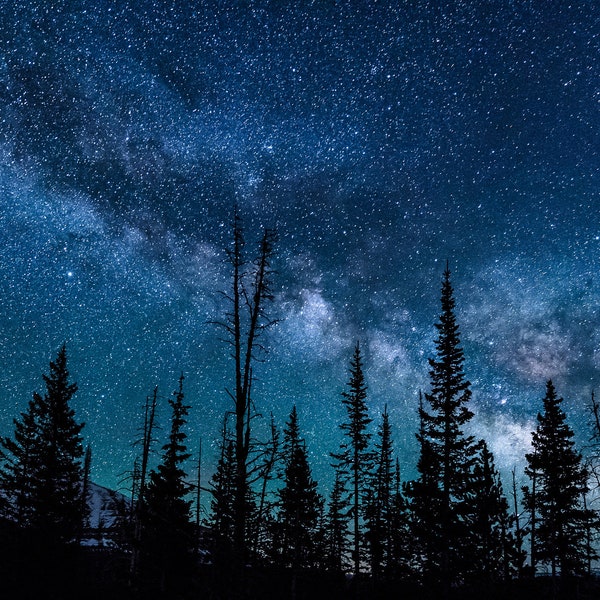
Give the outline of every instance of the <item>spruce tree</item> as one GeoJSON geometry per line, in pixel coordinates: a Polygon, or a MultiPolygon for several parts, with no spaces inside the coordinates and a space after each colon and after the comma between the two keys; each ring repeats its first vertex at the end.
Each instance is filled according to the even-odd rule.
{"type": "Polygon", "coordinates": [[[271,539],[275,526],[273,513],[274,501],[270,499],[271,481],[281,475],[278,471],[277,466],[281,459],[280,438],[280,432],[271,413],[270,426],[270,437],[263,451],[258,468],[258,479],[260,483],[260,490],[257,496],[257,502],[255,514],[253,521],[254,530],[253,535],[252,553],[255,559],[265,558],[269,553],[273,545],[271,539]]]}
{"type": "Polygon", "coordinates": [[[85,514],[85,507],[81,500],[83,472],[82,458],[84,452],[80,434],[84,424],[77,423],[70,402],[77,389],[77,384],[69,382],[66,348],[64,344],[59,351],[55,361],[50,361],[50,375],[42,375],[47,390],[44,395],[34,394],[27,411],[15,423],[14,439],[4,438],[0,441],[4,461],[0,475],[0,481],[9,498],[11,512],[16,518],[19,524],[39,534],[46,543],[53,544],[71,543],[77,540],[85,514]]]}
{"type": "Polygon", "coordinates": [[[387,561],[385,568],[385,576],[390,579],[406,578],[412,574],[412,548],[409,524],[409,514],[407,501],[402,489],[401,474],[399,460],[396,458],[393,480],[393,484],[388,517],[389,547],[387,561]]]}
{"type": "Polygon", "coordinates": [[[491,583],[510,579],[515,573],[518,559],[515,540],[510,530],[510,520],[508,510],[508,503],[504,495],[500,476],[494,464],[494,456],[483,439],[479,444],[479,450],[474,469],[474,483],[476,491],[475,504],[475,509],[471,526],[476,547],[476,559],[473,564],[473,576],[483,581],[491,583]]]}
{"type": "Polygon", "coordinates": [[[33,399],[29,401],[27,411],[23,412],[20,419],[14,419],[14,432],[12,438],[8,437],[0,439],[0,456],[2,463],[0,470],[0,488],[2,492],[1,497],[3,501],[3,516],[15,522],[21,527],[25,527],[31,523],[33,507],[33,496],[36,470],[39,463],[38,458],[40,450],[40,424],[41,396],[35,392],[33,399]]]}
{"type": "Polygon", "coordinates": [[[470,384],[463,373],[464,355],[460,342],[459,328],[455,314],[455,302],[449,269],[446,265],[442,283],[441,298],[441,315],[436,327],[438,335],[435,341],[436,355],[429,360],[430,392],[424,395],[428,408],[420,408],[421,430],[418,436],[421,446],[421,452],[419,468],[421,495],[426,488],[429,496],[429,509],[424,505],[419,515],[418,529],[425,554],[426,568],[445,589],[464,580],[465,573],[469,571],[474,549],[468,524],[474,509],[473,467],[475,461],[476,445],[473,437],[465,434],[463,429],[473,416],[468,406],[471,396],[470,384]]]}
{"type": "Polygon", "coordinates": [[[348,496],[345,485],[345,476],[340,470],[336,468],[333,486],[330,496],[325,521],[325,539],[324,543],[325,549],[323,565],[326,571],[337,573],[342,573],[346,567],[346,558],[348,547],[348,536],[349,508],[348,496]]]}
{"type": "Polygon", "coordinates": [[[150,478],[145,494],[145,499],[142,512],[142,530],[140,555],[141,565],[141,574],[145,585],[157,583],[161,591],[172,590],[189,571],[191,558],[194,550],[193,529],[191,521],[191,500],[186,498],[192,487],[187,483],[183,463],[191,456],[187,449],[184,428],[190,406],[184,404],[183,382],[184,378],[181,374],[178,389],[169,400],[172,411],[169,439],[162,449],[162,457],[157,469],[150,472],[150,478]]]}
{"type": "MultiPolygon", "coordinates": [[[[588,550],[586,542],[586,528],[593,518],[593,513],[584,507],[582,499],[587,490],[587,472],[582,462],[582,456],[575,448],[573,431],[566,422],[566,416],[561,407],[563,399],[558,397],[552,381],[548,381],[543,401],[544,411],[538,414],[536,430],[532,434],[533,451],[526,455],[527,465],[526,474],[536,482],[535,503],[534,507],[536,526],[535,537],[533,542],[535,554],[539,562],[550,566],[554,578],[559,571],[562,577],[586,572],[588,550]]],[[[525,500],[532,506],[531,492],[525,500]]]]}
{"type": "Polygon", "coordinates": [[[390,563],[392,528],[392,508],[394,476],[393,463],[393,450],[389,417],[386,404],[382,417],[382,421],[378,431],[378,441],[375,445],[375,463],[365,514],[365,536],[369,550],[369,561],[373,578],[378,579],[387,571],[390,563]]]}
{"type": "Polygon", "coordinates": [[[321,509],[323,502],[317,490],[317,485],[311,474],[304,440],[300,436],[296,407],[294,405],[284,431],[284,456],[283,486],[279,491],[279,517],[282,552],[282,564],[295,570],[303,568],[314,567],[317,562],[316,547],[316,539],[321,509]]]}
{"type": "Polygon", "coordinates": [[[144,506],[146,499],[149,460],[153,442],[155,442],[154,431],[158,427],[156,423],[156,413],[158,394],[158,387],[155,385],[152,396],[146,396],[144,408],[144,421],[140,432],[141,436],[134,444],[140,444],[142,448],[142,455],[134,460],[132,475],[131,530],[132,550],[130,560],[130,585],[135,587],[139,580],[139,568],[144,506]]]}
{"type": "Polygon", "coordinates": [[[409,527],[411,534],[411,554],[415,557],[417,565],[421,572],[422,580],[431,583],[434,577],[439,579],[441,566],[440,551],[438,540],[441,536],[442,514],[442,495],[439,483],[439,455],[434,452],[434,448],[428,437],[426,428],[422,394],[420,391],[418,412],[419,418],[419,427],[416,437],[419,444],[419,456],[417,462],[418,479],[405,483],[405,493],[409,502],[409,527]]]}
{"type": "Polygon", "coordinates": [[[339,453],[331,455],[336,461],[340,472],[348,478],[351,511],[352,515],[352,559],[355,574],[360,574],[362,554],[362,543],[361,526],[364,513],[366,495],[373,463],[373,455],[369,447],[371,434],[366,430],[371,421],[366,404],[367,388],[364,377],[362,357],[359,343],[357,343],[350,364],[350,378],[347,385],[347,390],[342,393],[342,400],[347,412],[347,420],[340,425],[346,439],[342,443],[339,453]]]}
{"type": "Polygon", "coordinates": [[[80,433],[84,425],[75,422],[75,414],[70,405],[71,398],[77,390],[77,384],[69,382],[66,348],[63,344],[55,361],[50,363],[50,374],[43,376],[47,391],[42,399],[42,405],[45,409],[41,414],[41,444],[40,462],[36,475],[36,484],[34,516],[33,523],[51,537],[65,541],[73,540],[79,531],[84,516],[80,497],[83,472],[82,459],[84,452],[80,433]]]}
{"type": "Polygon", "coordinates": [[[230,559],[233,545],[234,527],[235,471],[235,450],[234,441],[231,439],[227,425],[227,418],[225,417],[223,423],[220,445],[220,454],[216,469],[210,481],[212,498],[209,525],[212,531],[214,543],[213,552],[218,563],[230,559]]]}
{"type": "Polygon", "coordinates": [[[296,405],[293,406],[288,419],[284,427],[283,434],[283,451],[284,471],[285,473],[285,467],[294,453],[297,447],[302,441],[298,420],[296,405]]]}

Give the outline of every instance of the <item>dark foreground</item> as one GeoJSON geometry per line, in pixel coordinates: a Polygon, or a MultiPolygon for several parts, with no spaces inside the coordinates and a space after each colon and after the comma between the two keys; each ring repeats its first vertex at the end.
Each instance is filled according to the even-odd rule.
{"type": "Polygon", "coordinates": [[[10,544],[2,544],[0,552],[0,597],[6,600],[136,600],[140,599],[191,600],[317,600],[321,598],[328,600],[362,599],[369,600],[397,599],[402,600],[539,600],[598,600],[600,596],[600,579],[593,577],[572,579],[564,582],[547,577],[527,578],[494,585],[489,584],[447,591],[423,586],[415,582],[399,581],[375,582],[366,576],[354,578],[337,575],[310,572],[294,573],[284,570],[248,568],[240,581],[229,572],[219,572],[210,565],[200,565],[192,575],[162,593],[155,585],[147,586],[141,580],[133,590],[129,580],[129,556],[123,553],[102,549],[70,549],[48,553],[48,549],[40,546],[7,549],[10,544]]]}

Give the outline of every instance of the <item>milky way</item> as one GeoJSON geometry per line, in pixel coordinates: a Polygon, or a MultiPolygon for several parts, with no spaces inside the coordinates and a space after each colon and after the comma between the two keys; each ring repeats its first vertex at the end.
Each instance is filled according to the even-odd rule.
{"type": "MultiPolygon", "coordinates": [[[[474,432],[487,438],[504,472],[520,467],[548,377],[554,380],[581,443],[586,442],[590,391],[600,383],[600,277],[600,68],[600,9],[596,2],[353,2],[149,2],[69,1],[51,2],[4,2],[0,13],[0,433],[10,434],[12,419],[22,411],[60,345],[67,341],[71,372],[80,389],[73,403],[94,453],[93,478],[113,487],[131,466],[144,397],[157,385],[163,398],[175,389],[180,371],[192,409],[188,431],[193,448],[203,437],[207,478],[213,468],[220,419],[230,405],[231,364],[213,324],[226,310],[220,293],[229,283],[223,248],[229,243],[232,208],[237,201],[251,243],[262,226],[277,227],[275,298],[271,313],[282,321],[264,338],[270,353],[256,369],[255,399],[259,412],[282,423],[296,402],[317,478],[325,491],[330,480],[329,455],[339,444],[340,401],[353,344],[362,342],[373,419],[388,405],[405,476],[414,473],[416,410],[419,389],[427,390],[427,358],[432,356],[443,267],[449,260],[466,358],[465,371],[473,386],[474,432]]],[[[163,400],[161,422],[169,416],[163,400]]]]}

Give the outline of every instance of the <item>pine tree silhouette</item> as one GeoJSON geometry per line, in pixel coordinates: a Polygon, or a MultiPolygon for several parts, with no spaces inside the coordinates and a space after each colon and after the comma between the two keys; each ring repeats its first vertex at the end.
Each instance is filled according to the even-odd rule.
{"type": "Polygon", "coordinates": [[[296,407],[294,405],[284,431],[284,455],[283,486],[279,491],[279,519],[281,535],[282,557],[282,564],[295,570],[303,568],[314,567],[317,562],[316,549],[316,537],[320,512],[323,501],[317,490],[317,484],[312,477],[304,441],[300,436],[296,407]]]}
{"type": "Polygon", "coordinates": [[[212,498],[209,525],[212,531],[213,541],[213,546],[212,550],[217,566],[231,561],[231,556],[234,539],[234,504],[236,479],[235,474],[235,456],[234,442],[231,438],[227,425],[227,417],[224,417],[220,445],[220,454],[216,469],[210,481],[212,498]]]}
{"type": "Polygon", "coordinates": [[[154,582],[162,592],[175,589],[189,573],[195,544],[193,537],[194,530],[191,521],[191,500],[186,498],[193,487],[186,482],[186,473],[183,469],[183,464],[191,456],[187,449],[184,427],[190,406],[184,404],[183,382],[185,378],[181,375],[178,389],[169,400],[172,411],[170,432],[168,441],[164,446],[161,461],[157,469],[150,472],[150,480],[146,490],[142,513],[142,529],[140,553],[140,573],[145,587],[154,582]]]}
{"type": "Polygon", "coordinates": [[[21,526],[37,532],[48,544],[76,542],[80,533],[86,508],[81,498],[83,477],[82,457],[84,452],[80,434],[83,426],[75,421],[75,414],[69,403],[77,390],[77,384],[69,382],[66,348],[64,344],[59,351],[55,361],[50,361],[50,375],[43,375],[46,391],[44,396],[35,392],[26,412],[21,414],[21,420],[15,420],[14,438],[4,438],[0,441],[4,461],[0,475],[0,483],[9,499],[9,512],[21,526]]]}
{"type": "Polygon", "coordinates": [[[350,498],[350,508],[353,526],[352,531],[352,554],[353,566],[355,574],[360,573],[363,553],[361,549],[363,544],[361,528],[364,512],[366,495],[373,463],[373,454],[369,447],[371,434],[366,430],[371,421],[368,415],[368,410],[366,405],[367,389],[364,377],[362,357],[359,343],[357,343],[350,364],[350,378],[347,385],[347,390],[342,393],[342,400],[347,412],[347,420],[340,425],[345,437],[339,453],[332,453],[332,458],[336,461],[339,472],[347,478],[350,498]]]}
{"type": "Polygon", "coordinates": [[[422,505],[415,507],[415,534],[419,536],[425,559],[424,571],[429,580],[437,580],[446,591],[454,584],[463,580],[470,567],[475,550],[468,524],[474,510],[473,469],[476,457],[476,445],[473,437],[464,433],[463,428],[474,415],[467,407],[471,397],[470,384],[465,377],[463,368],[464,358],[455,311],[455,303],[449,269],[446,265],[442,283],[440,320],[436,325],[438,336],[435,341],[436,357],[429,360],[430,392],[425,394],[427,409],[421,406],[419,410],[421,424],[418,436],[421,447],[418,469],[420,477],[413,489],[422,505]]]}
{"type": "MultiPolygon", "coordinates": [[[[526,455],[527,465],[526,474],[536,482],[535,501],[534,505],[536,524],[535,536],[533,542],[536,557],[539,562],[550,566],[553,578],[560,572],[562,577],[586,572],[588,558],[588,548],[586,542],[586,525],[594,520],[594,513],[583,506],[583,496],[587,491],[587,472],[582,462],[582,456],[575,448],[573,431],[566,422],[566,416],[561,407],[563,399],[558,397],[552,381],[548,381],[543,401],[544,411],[537,416],[538,425],[532,436],[533,452],[526,455]]],[[[531,508],[533,500],[531,491],[526,490],[525,503],[531,508]]]]}
{"type": "Polygon", "coordinates": [[[391,561],[392,543],[392,524],[394,484],[393,450],[389,417],[386,404],[382,418],[381,424],[378,431],[375,456],[375,465],[372,477],[365,514],[365,536],[369,550],[369,557],[372,578],[380,579],[383,573],[389,571],[391,561]]]}
{"type": "Polygon", "coordinates": [[[14,427],[13,438],[5,437],[0,440],[2,464],[0,471],[0,487],[2,491],[3,515],[23,528],[31,523],[33,508],[33,494],[40,447],[40,425],[41,397],[37,392],[29,402],[27,411],[21,413],[21,419],[13,419],[14,427]]]}
{"type": "Polygon", "coordinates": [[[348,547],[348,539],[349,505],[348,496],[345,485],[345,476],[340,470],[336,468],[333,486],[329,500],[325,521],[325,556],[323,561],[325,570],[335,573],[341,573],[345,570],[347,562],[346,558],[348,547]]]}
{"type": "Polygon", "coordinates": [[[396,459],[393,478],[393,482],[388,519],[388,525],[389,545],[385,576],[390,579],[400,579],[412,576],[412,569],[413,546],[410,534],[408,505],[401,479],[400,461],[396,459]]]}
{"type": "Polygon", "coordinates": [[[493,583],[509,579],[517,573],[518,555],[515,540],[510,530],[510,520],[508,512],[508,503],[504,495],[500,476],[495,466],[494,458],[485,441],[481,441],[474,470],[474,475],[476,494],[474,503],[475,510],[471,524],[471,529],[474,535],[476,547],[476,557],[473,563],[473,578],[481,580],[487,583],[493,583]]]}
{"type": "Polygon", "coordinates": [[[419,455],[417,463],[418,479],[406,483],[405,493],[409,501],[409,525],[411,533],[412,554],[420,559],[417,563],[422,573],[422,580],[431,583],[435,580],[439,582],[441,566],[441,552],[438,541],[441,537],[442,517],[442,494],[439,479],[440,468],[439,463],[440,458],[436,451],[427,434],[425,417],[426,413],[423,406],[423,397],[419,392],[419,427],[416,437],[419,444],[419,455]]]}

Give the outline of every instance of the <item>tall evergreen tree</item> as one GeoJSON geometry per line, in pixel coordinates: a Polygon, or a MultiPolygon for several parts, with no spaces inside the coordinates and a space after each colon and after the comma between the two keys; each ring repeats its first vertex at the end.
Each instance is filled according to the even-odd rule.
{"type": "Polygon", "coordinates": [[[347,420],[339,426],[346,437],[341,446],[340,452],[332,455],[340,470],[348,478],[352,521],[352,558],[355,575],[360,572],[362,555],[361,549],[362,545],[361,525],[364,514],[365,500],[373,463],[373,454],[369,447],[371,435],[367,429],[372,420],[369,417],[366,403],[367,389],[364,377],[362,357],[359,343],[357,343],[350,363],[350,378],[346,389],[342,394],[342,401],[347,413],[347,420]]]}
{"type": "Polygon", "coordinates": [[[252,549],[255,559],[263,558],[269,553],[269,549],[272,545],[269,533],[273,533],[274,524],[272,510],[275,502],[270,499],[270,484],[273,479],[279,476],[277,466],[281,459],[280,438],[280,433],[271,414],[270,427],[270,438],[263,451],[258,469],[258,478],[260,482],[260,491],[257,495],[256,513],[253,524],[254,528],[252,549]]]}
{"type": "Polygon", "coordinates": [[[406,578],[412,574],[413,567],[412,563],[413,555],[409,524],[409,512],[406,497],[402,490],[401,474],[399,460],[396,458],[388,519],[389,543],[387,562],[385,566],[385,576],[392,579],[406,578]]]}
{"type": "Polygon", "coordinates": [[[365,515],[365,536],[369,550],[369,559],[372,575],[376,580],[389,569],[392,539],[392,504],[394,488],[393,449],[390,423],[386,404],[382,417],[382,421],[378,431],[378,440],[375,446],[375,462],[365,515]]]}
{"type": "Polygon", "coordinates": [[[441,315],[436,327],[439,336],[435,339],[436,357],[429,360],[430,392],[424,395],[429,409],[420,408],[421,430],[418,438],[421,445],[419,488],[427,487],[430,494],[430,509],[421,511],[418,527],[422,540],[427,570],[447,589],[453,584],[462,581],[469,567],[474,549],[468,525],[474,508],[473,470],[476,452],[476,445],[473,437],[465,434],[463,429],[473,415],[468,406],[471,396],[470,384],[463,373],[464,355],[460,342],[459,328],[455,314],[455,302],[449,269],[447,265],[443,277],[441,296],[441,315]]]}
{"type": "Polygon", "coordinates": [[[193,531],[191,520],[191,500],[186,498],[192,488],[186,481],[186,473],[183,469],[183,463],[191,456],[187,449],[184,428],[190,406],[184,404],[183,382],[185,378],[181,375],[178,389],[169,400],[172,411],[169,439],[162,449],[162,457],[157,469],[150,472],[150,480],[145,493],[145,500],[142,516],[141,557],[141,573],[145,584],[156,582],[162,591],[173,590],[189,569],[194,548],[193,531]]]}
{"type": "Polygon", "coordinates": [[[74,539],[80,529],[84,514],[80,499],[83,471],[82,458],[84,453],[81,435],[83,424],[75,422],[75,413],[69,404],[77,389],[77,383],[70,383],[67,362],[66,345],[59,350],[56,361],[50,363],[50,374],[42,376],[47,389],[41,404],[44,409],[41,415],[41,450],[36,477],[35,505],[33,523],[49,535],[65,541],[74,539]]]}
{"type": "Polygon", "coordinates": [[[582,456],[575,448],[573,431],[566,422],[566,416],[561,407],[563,399],[558,397],[552,381],[548,381],[543,401],[544,411],[538,414],[536,430],[532,434],[533,452],[526,455],[527,463],[526,474],[536,481],[535,506],[536,531],[534,542],[534,551],[539,562],[549,565],[553,576],[560,572],[563,577],[585,572],[588,558],[588,550],[586,542],[586,529],[594,514],[583,506],[582,498],[587,491],[587,472],[582,463],[582,456]]]}
{"type": "Polygon", "coordinates": [[[293,406],[288,419],[284,427],[283,434],[283,470],[285,473],[285,468],[293,455],[298,445],[302,443],[302,439],[300,435],[300,431],[297,412],[296,405],[293,406]]]}
{"type": "Polygon", "coordinates": [[[21,419],[14,419],[14,432],[12,437],[0,438],[0,457],[2,461],[0,468],[0,485],[4,516],[16,522],[19,526],[24,527],[31,523],[32,516],[34,487],[40,449],[40,426],[41,396],[35,392],[33,399],[29,401],[27,411],[21,412],[21,419]]]}
{"type": "Polygon", "coordinates": [[[64,344],[59,351],[55,361],[50,361],[50,375],[42,375],[47,390],[44,395],[34,393],[27,412],[23,413],[21,421],[15,421],[15,434],[13,439],[3,438],[0,442],[4,459],[0,480],[10,500],[11,511],[21,525],[38,532],[49,543],[75,542],[81,529],[85,511],[81,498],[83,471],[82,458],[84,454],[81,435],[83,424],[77,423],[70,402],[77,389],[77,384],[69,382],[66,348],[64,344]]]}
{"type": "Polygon", "coordinates": [[[316,549],[316,539],[321,509],[323,502],[317,490],[317,484],[312,477],[304,441],[300,436],[296,407],[294,405],[284,431],[284,457],[283,486],[279,491],[279,521],[281,534],[282,564],[295,570],[314,566],[317,562],[316,549]]]}
{"type": "Polygon", "coordinates": [[[231,560],[231,552],[234,540],[234,492],[236,480],[235,473],[235,453],[234,442],[229,433],[226,416],[223,423],[220,445],[220,454],[216,469],[210,481],[212,498],[211,503],[211,512],[209,523],[213,533],[214,541],[213,551],[216,561],[231,560]]]}
{"type": "Polygon", "coordinates": [[[432,582],[433,577],[439,578],[441,566],[439,540],[441,536],[442,512],[442,495],[439,483],[439,456],[436,452],[427,434],[426,424],[422,393],[420,391],[418,412],[419,418],[419,427],[416,437],[419,444],[419,456],[417,462],[417,468],[418,476],[416,480],[408,482],[405,487],[405,493],[409,501],[409,526],[411,533],[412,553],[415,559],[415,566],[420,569],[423,581],[432,582]]]}
{"type": "Polygon", "coordinates": [[[336,468],[334,481],[329,501],[325,521],[325,548],[323,564],[325,570],[336,573],[341,573],[345,570],[348,545],[349,502],[345,484],[345,476],[340,470],[336,468]]]}
{"type": "Polygon", "coordinates": [[[141,457],[135,457],[132,474],[131,533],[132,550],[130,560],[130,584],[135,588],[139,580],[139,566],[144,507],[146,500],[149,458],[154,440],[154,431],[157,427],[156,420],[156,412],[159,387],[155,386],[152,396],[146,396],[144,410],[144,421],[140,432],[142,437],[134,443],[142,445],[142,452],[141,457]]]}
{"type": "MultiPolygon", "coordinates": [[[[529,544],[530,549],[529,558],[530,568],[533,574],[536,574],[537,564],[537,490],[538,474],[534,467],[530,466],[530,468],[525,470],[531,481],[531,487],[526,485],[522,487],[523,500],[523,504],[529,516],[529,527],[524,531],[529,534],[529,544]]],[[[533,457],[532,466],[536,463],[535,457],[533,457]]]]}
{"type": "Polygon", "coordinates": [[[472,565],[474,577],[489,583],[507,580],[515,574],[518,558],[515,541],[510,529],[510,520],[508,510],[508,503],[504,495],[500,476],[494,464],[494,458],[485,441],[481,441],[474,470],[475,487],[477,491],[475,499],[475,510],[471,527],[475,539],[476,549],[476,559],[472,565]]]}

